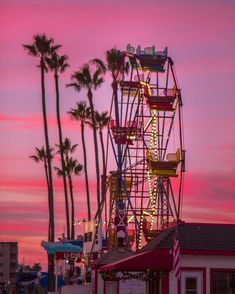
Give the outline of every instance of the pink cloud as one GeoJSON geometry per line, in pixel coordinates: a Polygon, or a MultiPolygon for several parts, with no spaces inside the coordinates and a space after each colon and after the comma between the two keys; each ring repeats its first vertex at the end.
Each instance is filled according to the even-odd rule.
{"type": "MultiPolygon", "coordinates": [[[[43,121],[42,114],[37,114],[25,116],[15,116],[0,114],[0,122],[8,124],[5,126],[4,130],[11,129],[19,130],[23,129],[32,130],[39,129],[43,129],[43,121]]],[[[68,115],[62,115],[61,118],[61,123],[64,129],[67,130],[72,130],[78,132],[80,132],[80,123],[69,118],[68,115]]],[[[48,126],[52,127],[57,128],[57,118],[54,116],[48,116],[47,120],[48,122],[48,126]]]]}

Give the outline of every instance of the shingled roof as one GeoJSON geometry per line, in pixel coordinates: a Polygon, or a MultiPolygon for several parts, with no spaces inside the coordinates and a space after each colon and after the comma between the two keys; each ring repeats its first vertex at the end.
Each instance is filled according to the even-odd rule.
{"type": "Polygon", "coordinates": [[[95,266],[99,267],[105,265],[121,260],[130,256],[134,255],[134,251],[131,249],[127,247],[120,248],[114,247],[104,254],[95,262],[95,266]]]}
{"type": "MultiPolygon", "coordinates": [[[[235,224],[224,224],[190,223],[181,222],[178,226],[178,237],[180,244],[181,250],[194,250],[221,251],[226,251],[235,252],[235,224]]],[[[176,228],[175,226],[163,231],[154,239],[139,251],[140,252],[155,249],[160,249],[162,248],[171,249],[173,244],[173,238],[175,234],[176,228]]]]}

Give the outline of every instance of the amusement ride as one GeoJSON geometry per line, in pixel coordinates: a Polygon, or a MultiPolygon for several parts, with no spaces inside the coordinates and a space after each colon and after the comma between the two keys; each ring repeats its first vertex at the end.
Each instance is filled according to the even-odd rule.
{"type": "Polygon", "coordinates": [[[146,48],[142,51],[139,45],[136,49],[129,44],[126,50],[122,55],[115,78],[112,84],[113,94],[110,113],[113,115],[110,121],[108,134],[117,168],[109,173],[107,184],[110,195],[109,209],[110,213],[106,234],[109,240],[109,245],[114,245],[115,242],[120,242],[131,246],[137,250],[163,230],[176,223],[180,218],[182,199],[182,190],[183,174],[185,170],[185,154],[183,142],[182,103],[182,98],[172,58],[168,56],[167,46],[164,51],[156,51],[155,46],[146,48]]]}

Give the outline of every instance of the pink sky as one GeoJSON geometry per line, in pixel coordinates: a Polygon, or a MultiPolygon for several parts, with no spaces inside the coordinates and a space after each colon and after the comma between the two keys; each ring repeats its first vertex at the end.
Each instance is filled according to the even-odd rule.
{"type": "MultiPolygon", "coordinates": [[[[44,33],[54,38],[55,42],[63,45],[61,52],[69,56],[70,67],[61,78],[61,91],[64,135],[69,136],[73,143],[81,144],[80,140],[79,125],[67,118],[66,113],[80,99],[85,99],[84,93],[78,94],[64,86],[69,80],[71,73],[84,63],[95,57],[102,58],[105,51],[115,46],[123,50],[129,42],[134,45],[151,46],[155,44],[160,51],[167,45],[169,49],[169,55],[173,58],[183,96],[185,143],[187,154],[183,209],[183,218],[188,221],[235,223],[234,211],[235,207],[235,138],[234,134],[235,116],[234,112],[235,106],[234,92],[235,78],[235,1],[185,1],[135,0],[105,1],[53,0],[49,1],[39,0],[2,0],[0,4],[0,98],[1,161],[0,170],[0,240],[5,241],[19,241],[20,262],[24,256],[26,263],[40,262],[45,265],[45,255],[39,244],[47,235],[47,196],[43,171],[40,167],[30,160],[29,156],[34,153],[34,146],[41,147],[44,143],[42,123],[39,73],[34,58],[28,57],[22,48],[22,44],[30,44],[34,33],[44,33]]],[[[52,144],[57,141],[53,76],[49,74],[47,78],[47,97],[50,135],[52,144]]],[[[56,234],[60,234],[64,227],[64,213],[61,181],[55,178],[56,234]]],[[[86,215],[84,177],[80,176],[75,182],[76,198],[76,219],[86,215]]],[[[111,94],[109,79],[95,95],[95,107],[100,110],[109,110],[111,94]]],[[[91,184],[94,208],[95,206],[95,183],[91,184]]],[[[95,175],[90,167],[91,183],[95,181],[95,175]]],[[[76,156],[82,162],[81,152],[77,151],[76,156]]],[[[89,152],[89,162],[93,162],[93,155],[89,152]]],[[[93,134],[88,131],[87,138],[93,134]]]]}

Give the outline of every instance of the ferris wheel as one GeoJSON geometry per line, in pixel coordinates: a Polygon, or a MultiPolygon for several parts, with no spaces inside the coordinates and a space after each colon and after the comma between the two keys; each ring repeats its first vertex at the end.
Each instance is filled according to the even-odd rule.
{"type": "Polygon", "coordinates": [[[110,172],[108,183],[110,195],[110,218],[109,235],[111,240],[111,236],[115,234],[115,228],[118,224],[117,217],[120,221],[119,226],[122,231],[127,225],[129,238],[125,241],[135,245],[136,249],[140,249],[144,242],[148,242],[160,232],[178,221],[180,217],[182,201],[182,181],[185,168],[185,153],[183,143],[182,118],[182,101],[180,89],[177,80],[173,61],[168,55],[167,48],[163,51],[156,51],[154,46],[141,50],[140,46],[136,49],[128,45],[123,57],[118,80],[115,90],[112,106],[112,117],[109,128],[109,136],[117,168],[110,172]],[[128,75],[124,74],[124,67],[127,61],[131,65],[128,75]]]}

